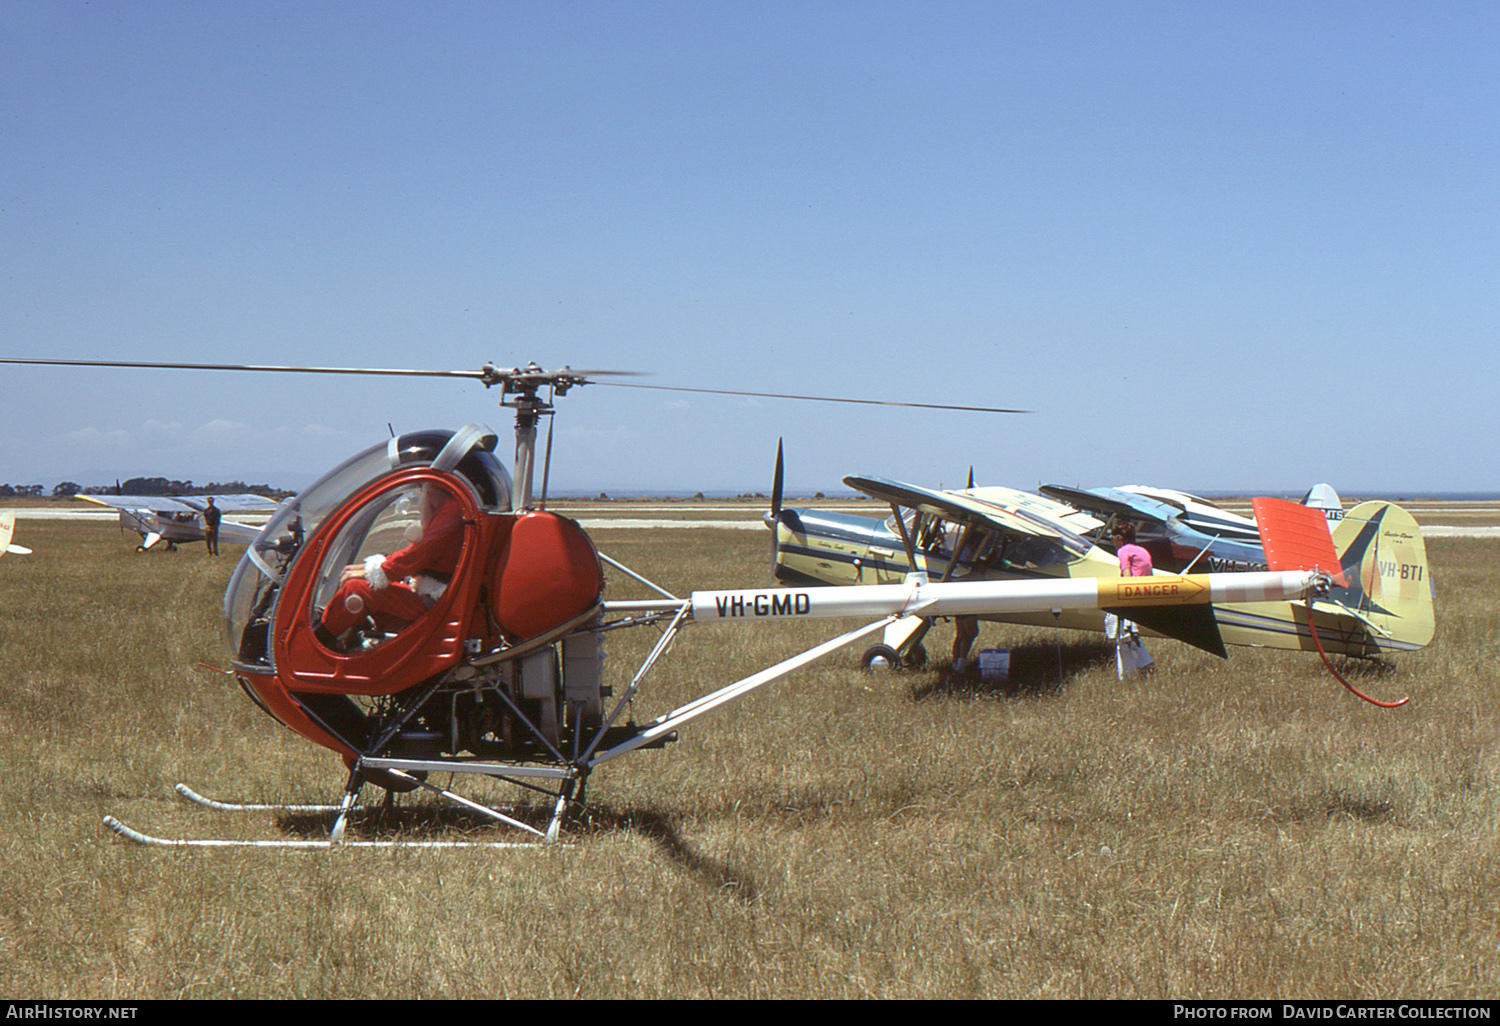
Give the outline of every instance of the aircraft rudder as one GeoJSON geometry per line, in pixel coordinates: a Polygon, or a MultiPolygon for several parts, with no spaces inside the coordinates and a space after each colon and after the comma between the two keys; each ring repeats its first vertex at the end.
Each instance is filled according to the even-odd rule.
{"type": "Polygon", "coordinates": [[[1343,520],[1333,529],[1333,540],[1349,584],[1345,601],[1354,602],[1387,632],[1388,637],[1380,639],[1381,648],[1406,649],[1420,648],[1430,642],[1435,630],[1434,588],[1420,527],[1408,511],[1393,503],[1378,500],[1361,503],[1346,511],[1343,520]]]}
{"type": "Polygon", "coordinates": [[[1343,503],[1334,488],[1326,483],[1320,483],[1313,486],[1302,498],[1301,505],[1321,510],[1326,518],[1331,524],[1340,521],[1344,515],[1343,503]]]}

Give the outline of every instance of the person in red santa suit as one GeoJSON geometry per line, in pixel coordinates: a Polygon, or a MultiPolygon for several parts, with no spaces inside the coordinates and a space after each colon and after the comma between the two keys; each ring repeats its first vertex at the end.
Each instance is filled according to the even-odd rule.
{"type": "Polygon", "coordinates": [[[331,647],[343,648],[340,636],[369,617],[382,632],[398,632],[420,617],[442,595],[461,554],[464,539],[462,506],[450,492],[431,483],[422,488],[420,511],[420,536],[390,556],[374,554],[360,563],[343,568],[340,586],[323,612],[318,636],[331,647]]]}

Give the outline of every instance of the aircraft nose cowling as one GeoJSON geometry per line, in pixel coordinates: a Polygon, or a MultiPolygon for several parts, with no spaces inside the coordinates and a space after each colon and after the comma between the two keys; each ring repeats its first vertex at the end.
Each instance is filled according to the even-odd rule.
{"type": "Polygon", "coordinates": [[[603,586],[603,571],[593,543],[574,521],[548,512],[534,511],[518,516],[490,577],[490,609],[503,633],[518,640],[537,636],[582,614],[598,602],[603,586]]]}

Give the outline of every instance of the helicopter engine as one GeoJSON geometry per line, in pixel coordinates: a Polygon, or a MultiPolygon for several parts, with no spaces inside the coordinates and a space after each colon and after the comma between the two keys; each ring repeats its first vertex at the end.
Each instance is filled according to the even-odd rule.
{"type": "Polygon", "coordinates": [[[412,759],[471,756],[484,759],[511,759],[546,758],[549,748],[566,755],[570,740],[580,732],[601,724],[603,699],[611,694],[602,681],[603,648],[597,636],[585,635],[541,648],[526,656],[485,669],[466,665],[455,670],[436,692],[428,697],[414,717],[389,743],[392,756],[412,759]]]}

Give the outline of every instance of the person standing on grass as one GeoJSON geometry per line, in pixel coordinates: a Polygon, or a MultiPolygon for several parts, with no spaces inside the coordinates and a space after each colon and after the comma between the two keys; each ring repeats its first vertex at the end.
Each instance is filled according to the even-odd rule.
{"type": "MultiPolygon", "coordinates": [[[[1117,647],[1117,677],[1122,680],[1138,671],[1148,674],[1154,672],[1154,661],[1141,641],[1135,623],[1106,613],[1106,636],[1115,639],[1117,647]]],[[[1149,576],[1154,572],[1149,551],[1136,543],[1135,525],[1129,521],[1117,524],[1112,533],[1121,576],[1149,576]]]]}
{"type": "Polygon", "coordinates": [[[216,506],[213,497],[209,497],[203,514],[205,542],[210,556],[218,556],[218,532],[222,514],[220,509],[216,506]]]}

